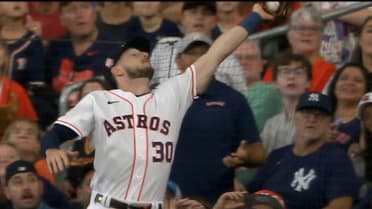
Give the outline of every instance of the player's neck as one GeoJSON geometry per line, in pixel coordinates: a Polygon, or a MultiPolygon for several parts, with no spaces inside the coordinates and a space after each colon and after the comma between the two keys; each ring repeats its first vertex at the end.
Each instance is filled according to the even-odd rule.
{"type": "Polygon", "coordinates": [[[129,80],[128,81],[120,84],[119,83],[119,88],[124,91],[130,92],[134,94],[135,95],[142,95],[147,93],[151,91],[150,87],[149,86],[149,80],[146,78],[137,78],[139,79],[129,80]]]}

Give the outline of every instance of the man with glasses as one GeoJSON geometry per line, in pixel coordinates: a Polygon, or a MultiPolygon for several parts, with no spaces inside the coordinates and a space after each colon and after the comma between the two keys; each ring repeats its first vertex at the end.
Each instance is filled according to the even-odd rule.
{"type": "MultiPolygon", "coordinates": [[[[326,61],[320,54],[320,48],[322,40],[323,34],[323,23],[321,18],[321,14],[316,8],[310,7],[302,7],[294,12],[291,16],[289,25],[289,29],[287,33],[287,37],[290,44],[290,49],[293,53],[298,54],[304,55],[310,62],[312,66],[312,76],[313,78],[309,87],[309,91],[313,91],[322,92],[326,88],[327,84],[335,71],[336,71],[336,67],[331,63],[326,61]]],[[[264,76],[263,81],[272,81],[272,69],[268,68],[264,76]]]]}
{"type": "Polygon", "coordinates": [[[278,91],[273,84],[269,84],[263,83],[261,79],[261,75],[263,71],[265,62],[262,58],[258,42],[246,39],[233,53],[238,60],[243,70],[246,82],[247,90],[246,98],[253,112],[258,129],[262,130],[266,121],[270,118],[282,111],[281,97],[278,91]]]}
{"type": "Polygon", "coordinates": [[[279,91],[282,100],[283,108],[282,112],[274,116],[267,120],[261,133],[261,137],[264,146],[268,154],[275,149],[291,144],[294,140],[294,125],[293,120],[297,103],[300,95],[304,93],[310,85],[312,77],[311,66],[310,62],[303,56],[290,53],[285,53],[276,57],[273,63],[274,84],[279,91]]]}
{"type": "Polygon", "coordinates": [[[289,145],[274,151],[270,154],[264,167],[259,170],[254,180],[246,186],[249,192],[254,192],[261,189],[267,189],[283,195],[287,209],[303,209],[307,208],[330,209],[352,209],[353,199],[358,195],[358,182],[350,160],[346,153],[335,144],[328,142],[327,133],[330,127],[333,117],[334,111],[332,108],[331,101],[328,96],[315,92],[309,92],[301,95],[297,105],[294,117],[295,139],[294,144],[289,145]]]}

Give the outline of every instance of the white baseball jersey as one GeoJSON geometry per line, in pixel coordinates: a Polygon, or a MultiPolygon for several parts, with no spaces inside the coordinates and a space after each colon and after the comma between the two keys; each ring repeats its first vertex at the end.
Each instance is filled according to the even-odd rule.
{"type": "Polygon", "coordinates": [[[73,130],[80,136],[90,136],[94,144],[95,150],[94,167],[96,172],[92,179],[91,186],[94,191],[126,202],[146,202],[163,201],[164,196],[180,128],[184,115],[196,94],[196,87],[194,66],[190,66],[185,72],[160,85],[150,93],[140,96],[136,96],[132,93],[118,89],[109,91],[95,91],[86,96],[72,109],[54,123],[66,126],[73,130]]]}

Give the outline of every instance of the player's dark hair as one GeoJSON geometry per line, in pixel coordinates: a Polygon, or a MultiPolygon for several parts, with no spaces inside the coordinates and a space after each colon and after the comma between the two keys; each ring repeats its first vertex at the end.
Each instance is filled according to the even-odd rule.
{"type": "Polygon", "coordinates": [[[312,80],[312,65],[308,59],[303,55],[299,54],[296,54],[291,51],[286,51],[286,52],[278,54],[273,60],[272,62],[273,70],[273,80],[277,80],[278,74],[278,68],[279,66],[288,65],[293,62],[300,62],[301,64],[305,69],[308,80],[312,80]]]}

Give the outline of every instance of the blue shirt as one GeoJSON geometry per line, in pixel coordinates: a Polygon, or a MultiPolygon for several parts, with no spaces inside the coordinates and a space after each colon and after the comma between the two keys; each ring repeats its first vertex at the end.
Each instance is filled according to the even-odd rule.
{"type": "Polygon", "coordinates": [[[175,157],[171,173],[170,179],[178,184],[184,196],[199,196],[213,204],[222,193],[233,190],[234,170],[225,166],[221,160],[231,152],[235,152],[241,140],[248,140],[248,143],[254,143],[260,141],[259,133],[257,129],[253,115],[244,95],[221,82],[213,80],[205,93],[201,95],[193,103],[186,113],[181,128],[178,142],[175,153],[175,157]]]}
{"type": "Polygon", "coordinates": [[[292,150],[294,145],[289,145],[285,147],[275,150],[270,154],[265,165],[258,171],[254,180],[248,184],[247,188],[249,192],[254,192],[261,189],[269,189],[282,195],[287,206],[287,209],[319,209],[325,207],[332,199],[343,196],[350,196],[356,199],[358,192],[358,181],[350,160],[346,153],[335,144],[331,143],[326,143],[316,151],[306,156],[296,156],[292,150]]]}
{"type": "Polygon", "coordinates": [[[97,19],[96,24],[99,31],[104,31],[109,37],[108,41],[115,41],[122,42],[126,41],[127,31],[127,25],[128,21],[123,23],[117,24],[108,24],[103,22],[101,17],[97,12],[97,19]]]}
{"type": "Polygon", "coordinates": [[[103,70],[107,70],[107,67],[105,65],[105,61],[112,49],[118,47],[118,44],[104,41],[111,40],[107,35],[103,33],[99,33],[95,42],[82,54],[78,56],[75,54],[70,35],[67,35],[58,40],[51,41],[47,50],[46,60],[49,71],[51,73],[51,77],[57,77],[60,73],[72,68],[74,72],[81,72],[92,71],[94,76],[103,76],[103,70]]]}
{"type": "Polygon", "coordinates": [[[182,33],[181,32],[176,24],[164,18],[159,29],[153,32],[148,32],[144,31],[139,18],[135,16],[130,19],[127,24],[127,40],[139,36],[146,38],[149,40],[151,49],[153,49],[156,43],[162,38],[170,36],[182,37],[182,33]]]}
{"type": "Polygon", "coordinates": [[[348,147],[353,143],[358,143],[359,141],[360,136],[361,132],[361,122],[359,118],[353,118],[355,119],[351,120],[346,123],[341,123],[338,128],[338,131],[346,135],[345,136],[346,141],[340,142],[339,142],[341,147],[346,151],[347,151],[348,147]]]}
{"type": "Polygon", "coordinates": [[[29,31],[24,36],[13,43],[8,45],[9,56],[10,64],[10,74],[12,79],[16,81],[21,84],[25,89],[30,82],[40,82],[45,83],[45,78],[44,49],[41,41],[39,37],[35,34],[29,31]]]}

